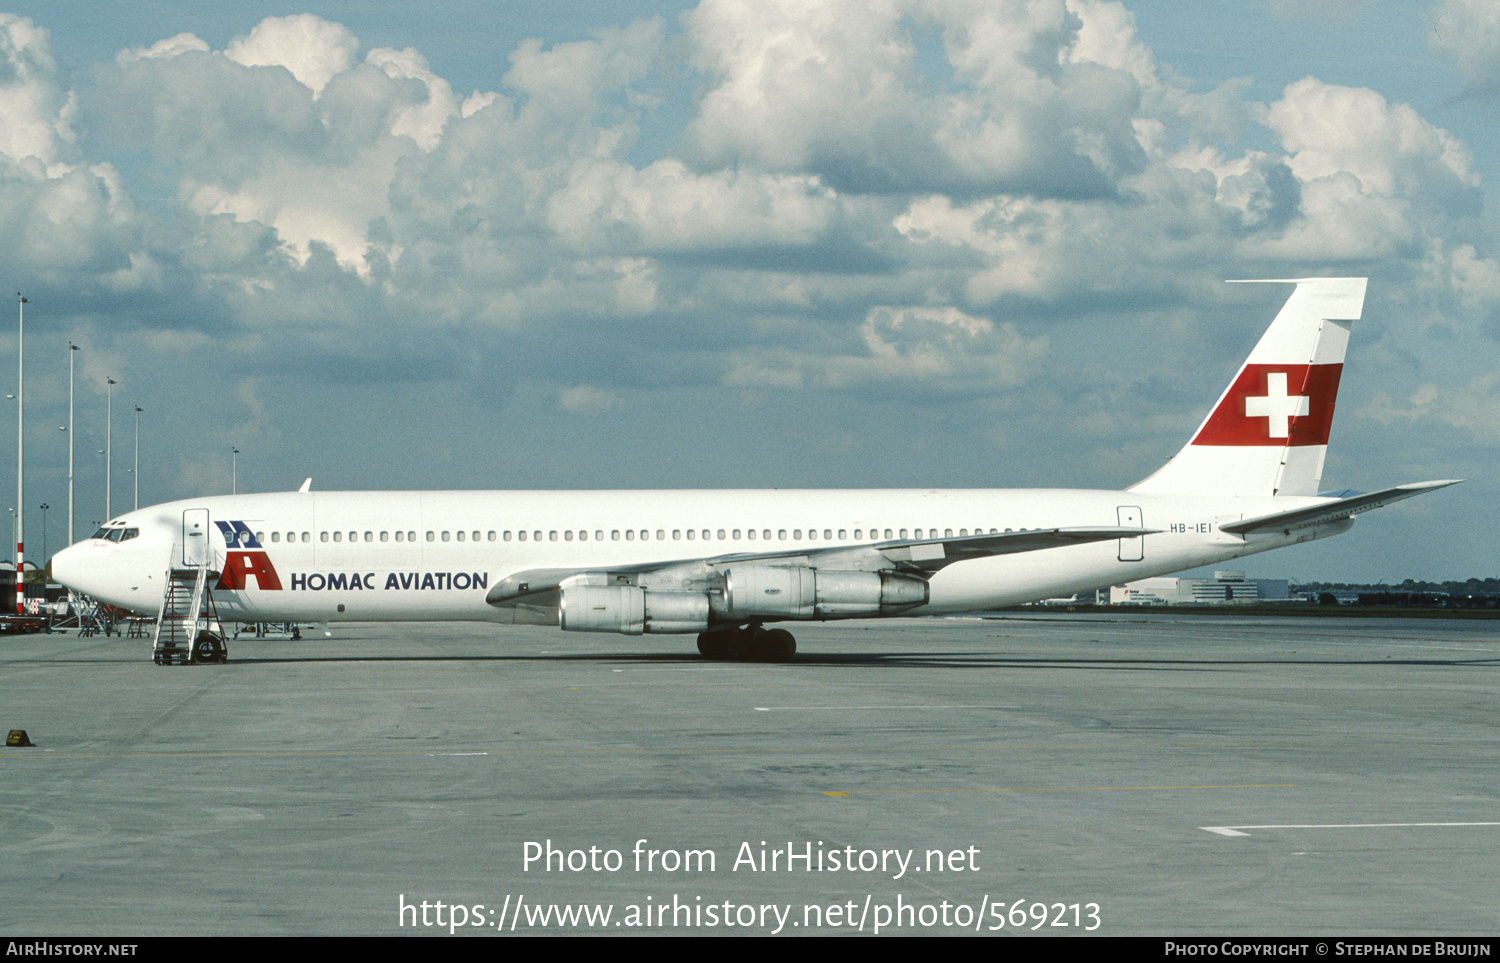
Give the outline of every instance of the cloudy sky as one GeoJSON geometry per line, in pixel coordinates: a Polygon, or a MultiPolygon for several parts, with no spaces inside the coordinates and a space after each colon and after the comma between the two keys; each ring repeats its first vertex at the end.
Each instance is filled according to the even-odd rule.
{"type": "MultiPolygon", "coordinates": [[[[0,290],[27,294],[27,544],[37,552],[45,501],[51,551],[65,540],[68,340],[78,343],[78,534],[104,516],[105,378],[114,377],[114,510],[131,507],[132,408],[141,414],[141,503],[229,491],[232,447],[238,447],[240,490],[374,488],[838,487],[1125,487],[1150,473],[1183,444],[1284,299],[1286,289],[1223,280],[1353,274],[1372,278],[1347,362],[1324,486],[1367,490],[1417,479],[1469,477],[1469,484],[1363,518],[1350,536],[1246,561],[1258,576],[1369,581],[1498,574],[1495,470],[1500,452],[1500,216],[1500,5],[1493,0],[1202,3],[1075,0],[713,0],[670,2],[200,4],[165,0],[12,2],[0,16],[0,290]]],[[[0,321],[0,365],[15,357],[14,324],[0,321]]]]}

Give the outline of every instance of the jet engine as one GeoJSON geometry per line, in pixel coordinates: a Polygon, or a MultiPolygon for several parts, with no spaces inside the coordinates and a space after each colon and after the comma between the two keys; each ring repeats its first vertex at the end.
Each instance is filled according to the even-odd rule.
{"type": "Polygon", "coordinates": [[[925,604],[929,601],[929,584],[921,578],[890,572],[824,571],[804,566],[742,566],[726,571],[725,590],[726,611],[731,620],[768,618],[785,619],[826,619],[889,615],[925,604]]]}
{"type": "Polygon", "coordinates": [[[705,631],[708,627],[710,608],[707,593],[650,591],[634,586],[601,586],[582,584],[564,584],[559,604],[561,629],[571,631],[616,632],[628,635],[647,633],[689,633],[705,631]]]}

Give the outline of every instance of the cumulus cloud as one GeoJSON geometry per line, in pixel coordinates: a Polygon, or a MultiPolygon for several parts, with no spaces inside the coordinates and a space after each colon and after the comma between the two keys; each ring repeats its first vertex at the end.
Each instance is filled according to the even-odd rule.
{"type": "Polygon", "coordinates": [[[50,50],[48,32],[28,19],[0,13],[0,154],[16,162],[38,162],[50,171],[56,171],[59,164],[71,158],[71,146],[76,138],[71,121],[75,109],[72,95],[59,82],[57,66],[50,50]]]}
{"type": "Polygon", "coordinates": [[[1140,157],[1131,122],[1139,91],[1132,74],[1080,55],[1080,19],[1062,0],[992,3],[955,0],[802,3],[707,0],[685,17],[693,45],[693,64],[712,79],[689,131],[689,142],[702,164],[718,167],[749,163],[775,170],[812,171],[842,190],[877,192],[939,190],[954,192],[1019,191],[1053,195],[1108,194],[1114,177],[1139,165],[1140,157]],[[945,56],[934,79],[920,68],[917,42],[926,36],[941,44],[945,56]]]}
{"type": "Polygon", "coordinates": [[[1047,337],[1026,337],[1011,323],[1000,324],[948,307],[880,305],[870,308],[858,332],[864,351],[803,357],[783,350],[756,358],[743,358],[725,375],[724,384],[738,386],[777,386],[845,389],[874,385],[925,386],[942,394],[971,393],[991,394],[1019,387],[1035,375],[1048,350],[1047,337]]]}
{"type": "Polygon", "coordinates": [[[284,17],[270,17],[260,22],[249,34],[231,40],[224,53],[228,59],[246,66],[277,66],[285,68],[316,97],[334,76],[350,69],[359,46],[357,38],[343,25],[327,21],[311,14],[298,14],[284,17]]]}
{"type": "MultiPolygon", "coordinates": [[[[1477,424],[1494,393],[1480,370],[1440,374],[1420,338],[1466,338],[1499,327],[1500,265],[1476,215],[1484,189],[1463,139],[1383,93],[1306,78],[1259,104],[1240,80],[1205,89],[1159,63],[1124,4],[1102,0],[703,1],[677,25],[653,18],[567,42],[523,41],[501,62],[491,89],[459,95],[420,50],[399,44],[365,51],[348,28],[308,15],[269,18],[219,51],[190,33],[129,50],[89,70],[75,97],[36,26],[8,18],[0,42],[0,254],[102,303],[154,299],[137,338],[116,348],[183,362],[208,348],[227,385],[260,378],[236,419],[272,438],[279,398],[323,379],[411,386],[417,400],[445,381],[467,405],[506,405],[508,386],[524,379],[540,413],[583,432],[630,411],[678,412],[659,392],[682,383],[785,404],[928,404],[1003,412],[1008,433],[1073,431],[1089,441],[1127,435],[1130,454],[1178,443],[1201,413],[1205,359],[1237,363],[1225,318],[1248,314],[1223,277],[1376,274],[1368,316],[1403,331],[1381,338],[1388,401],[1364,409],[1399,430],[1477,424]]],[[[1120,463],[1121,482],[1153,466],[1120,463]]]]}

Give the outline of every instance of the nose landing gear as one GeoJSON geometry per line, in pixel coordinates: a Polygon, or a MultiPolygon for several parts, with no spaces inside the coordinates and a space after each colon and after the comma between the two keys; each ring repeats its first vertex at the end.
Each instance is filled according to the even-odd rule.
{"type": "Polygon", "coordinates": [[[698,649],[705,658],[713,660],[771,662],[791,662],[797,649],[792,633],[782,629],[767,630],[758,624],[742,628],[727,628],[700,633],[698,637],[698,649]]]}

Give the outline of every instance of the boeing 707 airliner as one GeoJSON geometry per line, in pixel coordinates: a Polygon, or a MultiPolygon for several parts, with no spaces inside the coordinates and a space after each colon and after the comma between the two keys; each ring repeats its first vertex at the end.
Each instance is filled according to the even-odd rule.
{"type": "MultiPolygon", "coordinates": [[[[1367,492],[1318,493],[1351,323],[1361,317],[1366,278],[1315,278],[1292,280],[1292,294],[1187,445],[1160,470],[1124,490],[774,490],[319,492],[309,490],[196,498],[123,514],[53,559],[53,577],[73,590],[138,613],[164,613],[171,586],[184,570],[202,572],[222,618],[251,622],[468,620],[559,625],[564,631],[694,634],[705,657],[790,660],[796,641],[779,623],[971,612],[1060,596],[1223,561],[1347,531],[1359,512],[1455,483],[1444,479],[1367,492]]],[[[222,660],[222,641],[204,634],[194,659],[222,660]]]]}

